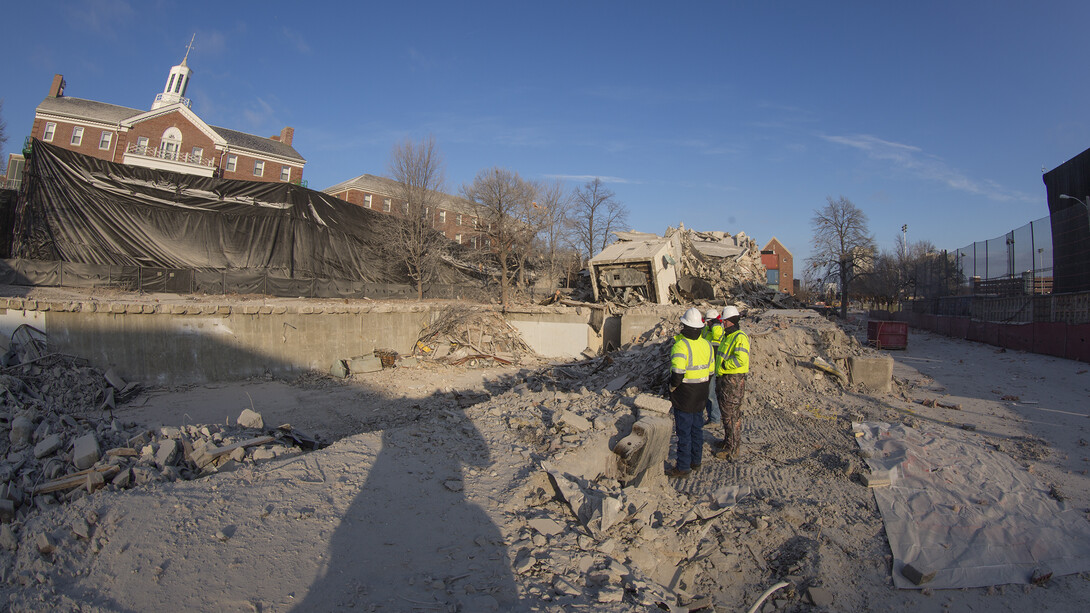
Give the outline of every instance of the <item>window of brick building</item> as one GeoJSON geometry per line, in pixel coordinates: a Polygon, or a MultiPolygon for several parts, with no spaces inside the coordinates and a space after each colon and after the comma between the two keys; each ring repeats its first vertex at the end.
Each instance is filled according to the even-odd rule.
{"type": "Polygon", "coordinates": [[[439,223],[441,224],[445,224],[446,222],[446,211],[440,211],[439,214],[439,223]]]}
{"type": "Polygon", "coordinates": [[[372,195],[368,194],[365,194],[363,198],[363,206],[366,208],[372,208],[372,195]]]}
{"type": "Polygon", "coordinates": [[[263,176],[264,164],[264,160],[255,160],[254,165],[253,172],[254,176],[259,176],[257,177],[263,176]]]}
{"type": "Polygon", "coordinates": [[[391,208],[392,204],[390,198],[385,198],[383,204],[383,211],[386,212],[391,212],[391,208]]]}
{"type": "Polygon", "coordinates": [[[455,242],[460,245],[462,244],[462,234],[456,234],[455,237],[455,242]]]}
{"type": "Polygon", "coordinates": [[[408,202],[403,202],[401,207],[403,214],[408,215],[409,209],[409,207],[408,202]]]}
{"type": "Polygon", "coordinates": [[[193,147],[191,153],[191,161],[198,164],[202,162],[203,158],[203,148],[199,147],[193,147]]]}
{"type": "Polygon", "coordinates": [[[78,146],[81,145],[84,128],[78,126],[73,128],[70,144],[74,146],[78,146]]]}
{"type": "Polygon", "coordinates": [[[290,166],[283,165],[281,171],[280,176],[280,180],[286,182],[290,180],[290,166]]]}
{"type": "Polygon", "coordinates": [[[237,165],[237,155],[228,155],[225,169],[229,172],[235,172],[237,165]]]}
{"type": "Polygon", "coordinates": [[[43,135],[43,140],[47,142],[52,142],[56,131],[57,124],[53,122],[46,122],[43,135]]]}
{"type": "Polygon", "coordinates": [[[112,133],[108,131],[103,131],[100,136],[99,149],[102,150],[109,150],[112,140],[112,133]]]}
{"type": "Polygon", "coordinates": [[[456,225],[461,226],[463,221],[462,216],[462,214],[457,214],[456,219],[456,225]]]}

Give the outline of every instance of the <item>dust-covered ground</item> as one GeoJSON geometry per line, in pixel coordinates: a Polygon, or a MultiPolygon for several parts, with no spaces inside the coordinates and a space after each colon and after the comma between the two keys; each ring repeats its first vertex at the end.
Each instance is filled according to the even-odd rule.
{"type": "MultiPolygon", "coordinates": [[[[542,469],[601,452],[632,425],[636,396],[659,393],[674,316],[633,345],[604,358],[559,365],[474,370],[427,363],[339,380],[319,376],[293,382],[257,381],[147,391],[119,408],[116,417],[153,427],[225,423],[247,408],[261,413],[267,427],[285,423],[334,443],[324,449],[258,462],[247,460],[234,469],[189,481],[154,482],[132,489],[111,488],[40,508],[13,523],[14,551],[5,552],[1,570],[9,610],[147,611],[162,608],[209,611],[328,611],[352,608],[381,611],[538,611],[749,610],[769,588],[786,581],[758,610],[1082,611],[1090,597],[1090,574],[1055,577],[1046,583],[959,590],[897,590],[891,582],[891,553],[872,492],[861,484],[865,467],[852,433],[852,421],[937,422],[972,429],[1034,473],[1073,508],[1090,508],[1087,475],[1088,365],[912,332],[906,351],[889,352],[896,359],[893,392],[876,394],[842,384],[810,364],[815,356],[831,361],[874,353],[858,343],[863,327],[840,327],[803,313],[766,311],[743,320],[752,340],[753,362],[744,408],[743,456],[734,464],[709,458],[700,472],[667,488],[625,488],[605,477],[575,483],[585,498],[617,501],[608,513],[586,514],[569,490],[563,497],[542,469]],[[724,487],[741,495],[723,505],[724,487]]],[[[723,435],[720,426],[707,427],[707,443],[723,435]]]]}

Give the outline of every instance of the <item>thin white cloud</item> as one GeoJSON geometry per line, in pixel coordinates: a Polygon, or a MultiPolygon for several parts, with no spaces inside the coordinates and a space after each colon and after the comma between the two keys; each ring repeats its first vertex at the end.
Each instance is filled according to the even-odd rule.
{"type": "Polygon", "coordinates": [[[259,129],[264,126],[276,123],[275,112],[272,106],[263,99],[259,98],[255,99],[256,108],[252,107],[243,110],[243,115],[248,125],[254,126],[254,129],[259,129]]]}
{"type": "Polygon", "coordinates": [[[991,180],[975,180],[936,157],[925,154],[919,147],[885,140],[869,135],[853,135],[847,136],[818,134],[821,139],[862,151],[872,159],[888,162],[895,167],[927,180],[943,184],[952,189],[998,201],[1008,202],[1018,200],[1029,202],[1037,201],[1031,195],[1011,190],[991,180]]]}
{"type": "Polygon", "coordinates": [[[74,5],[68,10],[64,12],[67,21],[72,28],[84,31],[90,31],[112,39],[117,39],[119,31],[126,31],[131,18],[136,14],[131,5],[124,0],[85,0],[74,5]]]}
{"type": "Polygon", "coordinates": [[[286,39],[302,54],[307,55],[311,55],[312,51],[309,45],[302,36],[286,27],[283,27],[282,32],[286,39]]]}

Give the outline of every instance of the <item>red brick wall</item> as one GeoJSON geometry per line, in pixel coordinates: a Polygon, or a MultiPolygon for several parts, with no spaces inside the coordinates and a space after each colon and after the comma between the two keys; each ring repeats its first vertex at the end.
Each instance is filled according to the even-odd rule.
{"type": "MultiPolygon", "coordinates": [[[[462,213],[462,224],[458,225],[458,213],[444,208],[432,206],[430,213],[433,228],[441,232],[450,240],[455,240],[457,235],[462,234],[462,245],[470,245],[472,237],[477,237],[478,243],[478,248],[483,248],[483,228],[473,228],[473,216],[462,213]],[[446,212],[445,221],[440,222],[442,211],[446,212]]],[[[382,213],[386,197],[391,199],[391,210],[389,214],[403,216],[402,201],[392,197],[380,194],[372,193],[371,208],[382,213]]],[[[364,197],[369,193],[351,188],[330,194],[336,197],[357,206],[364,206],[364,197]]]]}
{"type": "MultiPolygon", "coordinates": [[[[193,147],[202,147],[204,159],[213,159],[216,167],[226,166],[226,156],[215,148],[213,141],[180,113],[175,112],[139,123],[127,132],[105,129],[113,133],[111,145],[108,150],[99,150],[99,142],[104,128],[54,120],[57,125],[52,144],[90,156],[105,160],[122,163],[128,144],[137,144],[139,137],[147,137],[149,148],[159,148],[164,133],[168,128],[175,127],[182,133],[180,153],[191,154],[193,147]],[[73,128],[78,126],[84,127],[82,143],[78,146],[70,145],[73,128]]],[[[223,178],[275,182],[279,182],[283,163],[266,159],[262,177],[253,176],[255,157],[234,153],[238,158],[235,172],[223,172],[223,178]]],[[[32,129],[32,137],[43,139],[47,119],[35,118],[32,129]]],[[[292,183],[302,180],[302,168],[289,165],[292,183]]]]}

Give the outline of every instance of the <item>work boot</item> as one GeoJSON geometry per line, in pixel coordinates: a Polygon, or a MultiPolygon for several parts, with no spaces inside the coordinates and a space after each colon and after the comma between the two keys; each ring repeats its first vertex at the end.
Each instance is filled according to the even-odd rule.
{"type": "Polygon", "coordinates": [[[699,472],[701,468],[701,463],[691,464],[691,472],[694,473],[699,472]]]}
{"type": "Polygon", "coordinates": [[[665,475],[670,478],[685,478],[689,476],[692,470],[681,471],[675,467],[671,467],[665,471],[665,475]]]}
{"type": "Polygon", "coordinates": [[[737,451],[729,452],[725,449],[721,448],[713,454],[715,458],[730,461],[734,461],[737,455],[737,451]]]}

